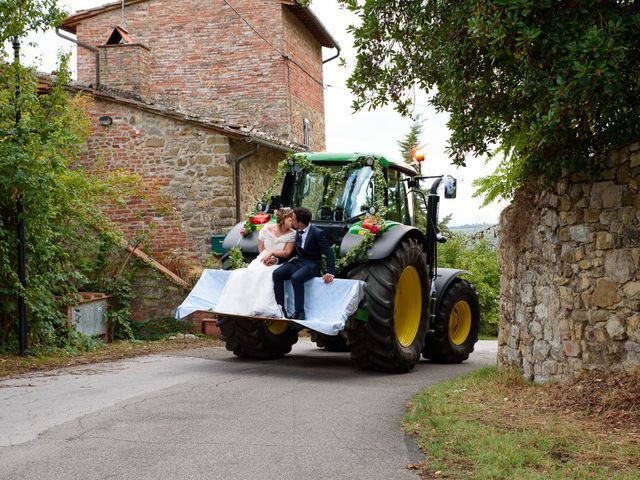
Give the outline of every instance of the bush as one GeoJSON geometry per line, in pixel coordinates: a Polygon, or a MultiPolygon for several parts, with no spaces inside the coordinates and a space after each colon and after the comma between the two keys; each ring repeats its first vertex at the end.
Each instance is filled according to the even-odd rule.
{"type": "Polygon", "coordinates": [[[468,235],[449,233],[447,242],[438,246],[438,266],[442,267],[462,269],[472,273],[468,276],[470,281],[475,285],[479,295],[482,316],[480,334],[493,337],[497,336],[499,320],[500,276],[500,270],[497,249],[491,242],[484,238],[474,238],[468,235]]]}

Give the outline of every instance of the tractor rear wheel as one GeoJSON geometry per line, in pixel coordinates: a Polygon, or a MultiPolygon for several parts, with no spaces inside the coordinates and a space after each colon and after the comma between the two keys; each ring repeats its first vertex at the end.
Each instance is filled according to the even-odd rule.
{"type": "Polygon", "coordinates": [[[225,348],[241,358],[264,359],[279,359],[291,351],[292,345],[298,341],[298,330],[292,327],[291,322],[280,320],[256,320],[220,315],[217,322],[221,332],[221,340],[225,341],[225,348]]]}
{"type": "Polygon", "coordinates": [[[365,294],[361,307],[369,313],[367,323],[353,319],[349,323],[348,338],[351,349],[351,357],[359,367],[403,374],[413,368],[420,358],[426,332],[426,319],[428,291],[428,274],[424,251],[416,239],[406,238],[397,246],[395,251],[386,259],[356,266],[348,277],[366,281],[365,294]]]}
{"type": "Polygon", "coordinates": [[[433,325],[425,340],[425,346],[422,353],[424,357],[438,363],[455,364],[465,361],[473,351],[478,338],[480,319],[480,308],[478,296],[474,286],[466,280],[457,278],[444,294],[436,313],[433,325]]]}
{"type": "Polygon", "coordinates": [[[336,335],[332,336],[313,331],[311,331],[310,336],[311,340],[316,343],[318,348],[323,348],[328,351],[335,352],[347,352],[351,349],[348,344],[347,335],[343,330],[336,335]]]}

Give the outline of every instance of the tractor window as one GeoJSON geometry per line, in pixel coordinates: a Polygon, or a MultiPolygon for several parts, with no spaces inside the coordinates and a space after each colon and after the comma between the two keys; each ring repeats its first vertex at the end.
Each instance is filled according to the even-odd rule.
{"type": "Polygon", "coordinates": [[[408,201],[405,183],[400,180],[402,180],[402,176],[400,172],[392,170],[388,170],[387,177],[388,192],[387,197],[387,204],[388,210],[387,219],[407,224],[410,224],[409,213],[407,202],[408,201]]]}
{"type": "MultiPolygon", "coordinates": [[[[331,182],[335,177],[329,176],[320,176],[305,172],[299,173],[293,188],[293,205],[302,206],[307,208],[312,212],[314,220],[337,221],[343,221],[361,214],[368,207],[374,204],[375,198],[373,180],[373,171],[369,166],[351,171],[345,180],[338,182],[332,192],[329,187],[331,182]]],[[[335,167],[336,173],[341,167],[335,167]]]]}

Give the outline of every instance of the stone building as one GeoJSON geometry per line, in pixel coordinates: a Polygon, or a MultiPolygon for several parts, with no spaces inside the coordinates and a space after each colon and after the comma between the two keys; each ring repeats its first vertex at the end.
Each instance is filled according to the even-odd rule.
{"type": "Polygon", "coordinates": [[[634,143],[628,147],[611,152],[601,161],[606,167],[599,177],[594,179],[580,173],[562,178],[557,185],[545,190],[533,185],[519,192],[501,217],[501,312],[498,361],[502,367],[517,367],[527,378],[537,381],[570,379],[585,371],[596,370],[632,370],[640,366],[640,144],[634,143]]]}
{"type": "Polygon", "coordinates": [[[132,199],[127,206],[113,206],[108,213],[133,237],[138,230],[152,224],[151,246],[153,254],[161,260],[176,251],[201,258],[210,252],[211,234],[221,234],[241,218],[268,185],[277,163],[289,152],[324,149],[324,106],[322,68],[322,47],[338,49],[338,45],[312,11],[291,0],[127,0],[123,11],[119,2],[77,12],[66,19],[60,29],[76,35],[78,50],[78,81],[75,87],[93,100],[87,108],[91,121],[91,133],[83,160],[88,167],[106,170],[124,169],[140,174],[170,201],[160,210],[149,197],[132,199]]]}
{"type": "MultiPolygon", "coordinates": [[[[78,80],[71,88],[85,95],[91,131],[82,160],[89,170],[134,172],[143,178],[149,189],[124,204],[108,207],[109,216],[120,223],[130,241],[147,231],[154,268],[137,274],[134,319],[141,320],[172,315],[185,294],[185,284],[163,266],[172,267],[179,258],[205,258],[211,251],[211,236],[225,234],[231,226],[242,219],[270,183],[277,164],[289,152],[325,149],[323,77],[323,48],[340,50],[337,44],[310,9],[301,6],[297,0],[126,0],[124,10],[120,1],[73,14],[65,19],[58,34],[78,45],[78,80]]],[[[325,62],[337,57],[329,50],[325,62]]]]}

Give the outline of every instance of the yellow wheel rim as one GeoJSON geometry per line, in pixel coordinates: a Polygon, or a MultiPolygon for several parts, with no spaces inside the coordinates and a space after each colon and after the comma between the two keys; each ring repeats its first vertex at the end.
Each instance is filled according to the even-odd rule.
{"type": "Polygon", "coordinates": [[[265,322],[269,332],[275,335],[280,335],[284,333],[287,329],[290,322],[281,320],[269,320],[265,322]]]}
{"type": "Polygon", "coordinates": [[[449,335],[452,342],[456,345],[462,345],[467,339],[471,329],[472,319],[471,310],[469,304],[465,301],[462,300],[457,302],[451,312],[449,319],[449,335]]]}
{"type": "Polygon", "coordinates": [[[394,324],[395,332],[398,342],[404,347],[410,346],[413,342],[419,329],[422,309],[422,291],[420,277],[416,269],[412,266],[408,266],[403,271],[397,285],[394,303],[394,324]]]}

